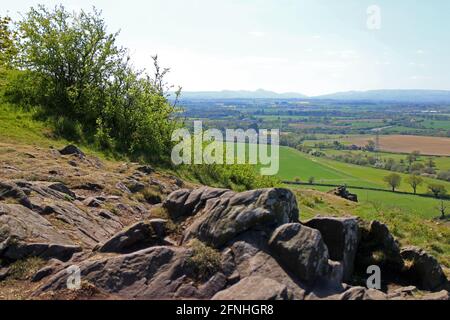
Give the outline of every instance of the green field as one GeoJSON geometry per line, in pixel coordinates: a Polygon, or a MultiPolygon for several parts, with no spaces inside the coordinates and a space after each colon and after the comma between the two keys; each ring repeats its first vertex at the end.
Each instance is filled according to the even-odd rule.
{"type": "MultiPolygon", "coordinates": [[[[391,173],[384,170],[354,165],[321,158],[315,158],[288,147],[280,147],[280,171],[278,175],[281,179],[293,181],[297,178],[306,183],[309,177],[314,176],[316,183],[333,184],[344,184],[353,186],[379,188],[388,190],[388,187],[382,178],[391,173]]],[[[388,209],[392,209],[407,210],[416,215],[426,218],[431,218],[439,216],[439,212],[437,208],[439,201],[433,198],[379,191],[373,191],[356,189],[351,191],[357,194],[361,203],[368,203],[378,205],[388,209]]],[[[437,182],[444,185],[450,190],[450,183],[427,178],[424,178],[425,183],[418,190],[419,193],[427,193],[427,184],[437,182]]],[[[410,186],[403,182],[399,190],[408,192],[412,191],[410,186]]],[[[313,188],[320,191],[329,191],[331,187],[308,187],[313,188]]],[[[404,174],[401,174],[403,180],[408,176],[404,174]]]]}
{"type": "MultiPolygon", "coordinates": [[[[314,176],[316,183],[340,184],[344,184],[363,187],[371,187],[389,189],[383,178],[391,173],[390,171],[368,167],[359,166],[322,158],[313,157],[291,148],[285,147],[280,147],[280,171],[278,176],[282,179],[295,181],[293,180],[299,177],[301,181],[307,182],[309,177],[314,176]]],[[[444,185],[450,190],[450,183],[443,181],[428,178],[424,178],[424,184],[417,189],[419,193],[427,193],[427,184],[432,183],[438,183],[444,185]]],[[[411,187],[404,181],[398,191],[412,192],[411,187]]],[[[406,174],[400,174],[404,180],[408,177],[406,174]]],[[[448,161],[448,157],[443,159],[448,161]]],[[[442,162],[448,165],[446,161],[442,162]]]]}

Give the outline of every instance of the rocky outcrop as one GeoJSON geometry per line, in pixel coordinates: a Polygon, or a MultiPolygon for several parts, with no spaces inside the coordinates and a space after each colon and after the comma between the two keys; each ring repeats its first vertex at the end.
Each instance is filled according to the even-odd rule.
{"type": "Polygon", "coordinates": [[[81,157],[79,158],[84,158],[85,156],[85,155],[77,146],[73,145],[67,145],[67,146],[60,150],[59,151],[60,154],[63,155],[75,155],[81,157]]]}
{"type": "Polygon", "coordinates": [[[16,267],[34,263],[41,269],[28,279],[31,288],[39,288],[33,293],[41,299],[67,291],[68,266],[80,267],[82,281],[104,297],[123,299],[216,299],[313,300],[318,299],[351,300],[418,299],[442,300],[448,298],[448,292],[424,293],[409,285],[414,284],[422,289],[438,291],[445,288],[446,279],[437,261],[421,250],[414,248],[400,248],[385,224],[375,221],[368,223],[352,217],[343,218],[317,217],[300,224],[296,196],[287,189],[275,188],[237,192],[225,189],[192,186],[175,177],[159,173],[150,167],[132,163],[105,166],[69,146],[62,154],[53,149],[46,153],[33,152],[34,157],[25,157],[33,171],[33,179],[25,179],[30,172],[22,172],[21,162],[1,172],[6,175],[0,184],[0,281],[10,278],[16,267]],[[355,286],[365,285],[366,267],[374,263],[382,268],[382,291],[355,286]],[[58,159],[58,168],[40,168],[38,162],[41,157],[48,161],[58,159]],[[154,192],[159,201],[147,201],[154,192]],[[73,161],[75,166],[68,166],[68,160],[73,161]]]}
{"type": "Polygon", "coordinates": [[[356,261],[357,267],[364,271],[366,270],[367,266],[376,265],[388,269],[393,272],[400,272],[404,267],[403,259],[400,253],[400,249],[399,245],[390,232],[386,225],[378,221],[372,221],[368,226],[365,222],[361,221],[360,222],[361,239],[356,256],[357,257],[356,261]],[[381,257],[376,257],[375,253],[382,253],[381,257]]]}
{"type": "Polygon", "coordinates": [[[287,300],[288,295],[286,286],[279,283],[271,279],[258,276],[250,276],[240,281],[227,289],[220,292],[213,296],[212,300],[282,300],[287,300]]]}
{"type": "Polygon", "coordinates": [[[328,250],[322,239],[321,233],[317,230],[304,226],[298,223],[293,223],[289,224],[285,224],[276,229],[269,241],[269,245],[276,257],[294,274],[300,279],[308,283],[313,283],[319,277],[326,275],[329,271],[328,266],[328,250]]]}
{"type": "MultiPolygon", "coordinates": [[[[208,299],[226,286],[226,280],[223,274],[217,273],[203,283],[199,284],[191,280],[195,276],[186,261],[192,252],[182,248],[167,247],[161,246],[135,252],[130,254],[82,262],[79,266],[83,280],[93,284],[98,288],[106,292],[130,299],[208,299]]],[[[35,296],[47,291],[55,291],[66,288],[67,272],[62,270],[51,278],[48,282],[37,290],[35,296]]]]}
{"type": "Polygon", "coordinates": [[[347,190],[346,186],[340,186],[329,192],[331,194],[333,194],[344,199],[354,202],[358,202],[358,198],[356,194],[351,193],[347,190]]]}
{"type": "Polygon", "coordinates": [[[72,254],[81,250],[81,248],[73,243],[69,237],[60,233],[52,224],[35,212],[21,205],[15,204],[0,204],[0,258],[9,261],[13,261],[32,256],[36,256],[48,259],[54,257],[64,260],[70,258],[72,254]]]}
{"type": "Polygon", "coordinates": [[[194,196],[190,195],[186,198],[186,202],[194,211],[198,213],[194,222],[188,229],[185,234],[185,240],[195,237],[202,241],[207,243],[214,247],[219,248],[240,234],[252,229],[257,228],[271,230],[283,224],[298,221],[298,210],[296,200],[292,192],[286,189],[267,189],[236,193],[231,191],[215,190],[205,189],[206,195],[201,192],[197,191],[194,196]],[[212,194],[221,194],[221,197],[212,197],[212,194]]]}
{"type": "Polygon", "coordinates": [[[156,245],[160,245],[164,242],[161,236],[165,233],[160,223],[154,221],[153,224],[148,222],[138,222],[125,230],[118,233],[108,240],[103,244],[99,246],[98,251],[101,252],[123,253],[137,251],[144,248],[156,245]],[[154,226],[160,229],[155,231],[154,226]]]}
{"type": "Polygon", "coordinates": [[[402,248],[401,253],[402,258],[406,261],[407,267],[407,274],[416,281],[418,286],[422,289],[427,290],[435,290],[442,287],[448,281],[440,265],[436,259],[421,249],[416,247],[405,247],[407,248],[402,248]]]}
{"type": "Polygon", "coordinates": [[[319,230],[328,249],[329,256],[331,260],[342,262],[343,272],[343,281],[348,281],[352,277],[355,258],[359,243],[359,233],[358,220],[355,218],[343,218],[321,217],[317,217],[306,222],[305,225],[314,229],[319,230]]]}
{"type": "Polygon", "coordinates": [[[25,192],[16,185],[14,183],[2,182],[0,180],[0,200],[5,200],[3,199],[9,198],[16,199],[18,203],[19,203],[27,208],[32,209],[32,205],[25,192]]]}

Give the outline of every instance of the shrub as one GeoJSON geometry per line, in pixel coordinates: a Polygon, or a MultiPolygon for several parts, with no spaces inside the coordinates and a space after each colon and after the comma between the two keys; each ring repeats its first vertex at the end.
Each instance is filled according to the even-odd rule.
{"type": "Polygon", "coordinates": [[[144,159],[150,161],[168,161],[172,147],[171,134],[178,124],[173,115],[178,109],[168,101],[168,92],[171,87],[163,80],[169,70],[160,67],[156,55],[153,59],[155,71],[154,76],[150,76],[145,71],[137,71],[131,65],[127,50],[117,45],[116,40],[118,33],[108,33],[106,24],[97,10],[90,12],[69,12],[62,5],[50,10],[42,5],[29,10],[16,24],[18,56],[15,63],[21,71],[10,71],[4,95],[9,101],[28,108],[37,105],[40,109],[40,116],[54,123],[56,133],[70,140],[85,140],[102,148],[112,149],[129,155],[136,159],[144,159]]]}
{"type": "Polygon", "coordinates": [[[44,266],[44,262],[41,258],[35,257],[31,257],[26,259],[17,261],[10,265],[10,269],[9,273],[10,275],[10,279],[17,280],[28,280],[32,276],[40,269],[44,266]]]}
{"type": "Polygon", "coordinates": [[[157,204],[162,202],[162,198],[160,193],[151,188],[145,188],[142,192],[142,194],[145,200],[150,204],[157,204]]]}
{"type": "Polygon", "coordinates": [[[188,245],[192,251],[192,255],[188,258],[187,262],[189,266],[193,269],[197,279],[202,280],[206,280],[220,270],[221,264],[221,256],[219,252],[196,239],[193,239],[188,245]]]}

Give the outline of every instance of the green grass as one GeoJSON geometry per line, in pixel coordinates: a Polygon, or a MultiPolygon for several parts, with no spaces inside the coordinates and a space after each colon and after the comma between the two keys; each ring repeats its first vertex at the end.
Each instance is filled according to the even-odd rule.
{"type": "Polygon", "coordinates": [[[98,150],[93,146],[69,141],[55,135],[51,125],[50,124],[34,119],[34,111],[25,111],[12,105],[0,102],[0,143],[23,144],[46,148],[52,146],[56,148],[61,148],[70,143],[75,143],[84,151],[103,159],[111,159],[118,156],[116,155],[112,155],[98,150]]]}
{"type": "MultiPolygon", "coordinates": [[[[382,178],[392,173],[390,171],[345,163],[323,158],[313,157],[288,147],[280,147],[280,171],[278,175],[281,179],[294,181],[295,177],[300,177],[301,181],[307,182],[309,177],[314,176],[317,183],[338,184],[344,184],[361,187],[368,187],[388,189],[388,187],[382,178]]],[[[427,193],[427,185],[431,183],[438,183],[446,186],[450,191],[450,183],[445,181],[435,180],[437,179],[424,178],[424,184],[418,188],[418,193],[427,193]]],[[[412,192],[411,188],[406,182],[407,174],[400,174],[403,181],[398,191],[412,192]]]]}
{"type": "MultiPolygon", "coordinates": [[[[444,265],[448,268],[450,267],[450,228],[447,222],[436,219],[437,210],[432,210],[437,204],[437,200],[404,195],[394,195],[388,196],[383,192],[371,191],[349,190],[358,194],[360,202],[356,204],[331,197],[317,191],[310,190],[308,185],[295,188],[300,209],[300,217],[302,221],[309,219],[319,214],[321,215],[346,216],[350,215],[357,216],[367,221],[377,220],[387,224],[390,230],[402,246],[411,245],[418,246],[426,250],[434,256],[444,265]]],[[[330,188],[318,187],[313,188],[325,192],[330,188]]]]}

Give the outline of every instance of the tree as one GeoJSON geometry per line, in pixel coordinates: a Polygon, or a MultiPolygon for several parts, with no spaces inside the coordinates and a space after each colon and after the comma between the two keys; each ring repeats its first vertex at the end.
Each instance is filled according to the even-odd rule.
{"type": "Polygon", "coordinates": [[[11,28],[10,26],[12,22],[11,18],[7,16],[3,17],[0,16],[0,66],[12,66],[13,60],[17,53],[17,49],[14,40],[15,36],[15,32],[11,28]]]}
{"type": "Polygon", "coordinates": [[[427,162],[426,163],[427,167],[430,168],[434,168],[436,167],[436,163],[434,162],[433,158],[428,158],[427,162]]]}
{"type": "Polygon", "coordinates": [[[100,12],[95,9],[90,12],[68,12],[62,5],[50,10],[43,6],[31,9],[17,24],[19,55],[17,59],[20,69],[18,79],[9,86],[7,95],[12,102],[40,107],[40,114],[47,117],[54,125],[55,132],[71,140],[80,140],[94,143],[103,148],[125,153],[135,160],[159,161],[169,161],[173,143],[171,139],[172,132],[180,125],[174,114],[178,111],[176,104],[180,91],[176,91],[174,104],[169,102],[169,92],[172,88],[165,80],[169,69],[160,67],[157,56],[153,57],[154,74],[149,74],[144,70],[136,70],[131,64],[128,51],[116,43],[118,33],[109,33],[100,12]]]}
{"type": "Polygon", "coordinates": [[[396,188],[398,188],[401,184],[401,176],[395,173],[394,173],[385,177],[384,180],[392,189],[393,192],[395,192],[396,188]]]}
{"type": "Polygon", "coordinates": [[[416,162],[419,158],[421,154],[421,152],[417,150],[416,150],[411,153],[415,158],[414,162],[415,160],[416,162]]]}
{"type": "Polygon", "coordinates": [[[410,167],[411,167],[411,166],[416,160],[416,156],[413,154],[408,154],[406,158],[407,161],[410,167]]]}
{"type": "Polygon", "coordinates": [[[107,101],[105,92],[117,76],[127,71],[127,51],[116,44],[117,33],[108,33],[106,23],[101,17],[101,13],[95,9],[91,12],[80,11],[79,13],[67,11],[62,5],[50,10],[41,5],[36,8],[32,8],[18,24],[20,61],[22,67],[33,72],[42,84],[43,92],[39,103],[45,107],[48,113],[58,116],[63,115],[77,120],[88,130],[95,128],[97,120],[100,116],[107,101]]]}
{"type": "Polygon", "coordinates": [[[447,208],[443,199],[442,201],[441,199],[440,204],[438,208],[441,215],[441,219],[445,219],[446,215],[446,212],[447,208]]]}
{"type": "Polygon", "coordinates": [[[440,184],[430,184],[428,187],[429,191],[438,199],[446,195],[447,194],[447,190],[445,186],[440,184]]]}
{"type": "Polygon", "coordinates": [[[312,184],[310,185],[314,184],[315,180],[315,177],[311,176],[311,178],[310,176],[308,180],[309,184],[312,184]]]}
{"type": "Polygon", "coordinates": [[[423,182],[423,181],[422,177],[413,174],[407,178],[407,183],[413,188],[414,194],[417,194],[417,187],[421,185],[423,182]]]}

